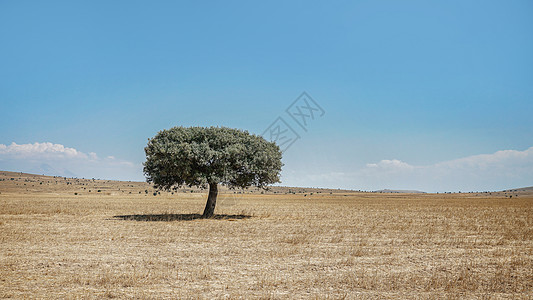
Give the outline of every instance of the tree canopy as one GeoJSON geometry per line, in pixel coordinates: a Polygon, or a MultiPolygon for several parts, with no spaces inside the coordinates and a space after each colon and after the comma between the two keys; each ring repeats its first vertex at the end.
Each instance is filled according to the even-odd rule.
{"type": "MultiPolygon", "coordinates": [[[[160,131],[155,137],[149,139],[145,151],[147,160],[144,164],[144,171],[148,182],[153,183],[156,188],[168,190],[185,186],[210,187],[210,195],[208,199],[212,197],[216,200],[216,194],[217,184],[222,184],[232,188],[245,188],[251,186],[263,188],[270,184],[280,182],[280,174],[282,165],[280,148],[273,142],[268,142],[263,138],[243,130],[221,127],[179,127],[160,131]]],[[[204,216],[212,216],[213,212],[204,212],[204,216]]]]}

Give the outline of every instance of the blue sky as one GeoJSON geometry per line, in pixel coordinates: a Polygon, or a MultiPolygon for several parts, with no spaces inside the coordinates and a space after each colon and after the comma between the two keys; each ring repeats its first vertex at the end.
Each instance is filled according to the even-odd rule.
{"type": "Polygon", "coordinates": [[[256,1],[156,1],[1,1],[0,9],[0,169],[45,173],[62,173],[85,177],[143,180],[142,167],[145,142],[159,130],[179,125],[224,126],[245,129],[260,135],[278,116],[286,116],[285,109],[305,90],[326,111],[323,116],[310,122],[307,132],[299,130],[301,138],[284,153],[283,185],[290,185],[362,189],[419,189],[427,191],[490,190],[533,185],[533,52],[533,3],[529,1],[256,1]]]}

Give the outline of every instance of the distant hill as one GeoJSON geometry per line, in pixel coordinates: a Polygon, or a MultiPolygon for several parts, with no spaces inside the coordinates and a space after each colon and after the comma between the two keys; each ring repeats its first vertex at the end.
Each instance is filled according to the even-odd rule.
{"type": "Polygon", "coordinates": [[[415,190],[399,190],[383,189],[384,190],[380,190],[374,191],[377,193],[424,193],[426,192],[415,190]]]}
{"type": "MultiPolygon", "coordinates": [[[[5,192],[25,193],[60,192],[68,192],[80,194],[100,193],[110,195],[122,194],[126,193],[131,194],[152,194],[156,192],[152,184],[144,182],[92,179],[78,178],[74,176],[53,176],[32,174],[20,172],[0,171],[0,193],[5,192]]],[[[252,187],[245,189],[229,189],[221,185],[218,191],[222,193],[239,194],[302,194],[306,196],[310,196],[320,194],[343,194],[358,193],[358,191],[336,189],[280,186],[271,186],[266,190],[262,190],[258,188],[252,187]]],[[[206,193],[208,190],[195,187],[183,187],[174,193],[206,193]]],[[[161,191],[161,193],[170,193],[166,192],[161,191]]],[[[44,169],[49,166],[43,166],[44,169]]]]}
{"type": "Polygon", "coordinates": [[[519,188],[504,190],[501,192],[520,192],[533,193],[533,186],[531,187],[527,187],[519,188]]]}
{"type": "Polygon", "coordinates": [[[73,177],[77,177],[77,175],[67,169],[57,169],[48,164],[44,163],[43,163],[36,169],[33,171],[37,174],[49,175],[54,174],[50,176],[54,176],[73,177]]]}

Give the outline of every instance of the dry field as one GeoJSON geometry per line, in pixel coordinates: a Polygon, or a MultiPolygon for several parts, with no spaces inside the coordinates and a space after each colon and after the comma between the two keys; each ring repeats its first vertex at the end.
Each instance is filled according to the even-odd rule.
{"type": "Polygon", "coordinates": [[[533,299],[533,195],[523,192],[486,194],[384,194],[337,191],[318,191],[292,194],[278,193],[263,194],[256,193],[236,194],[228,190],[219,196],[215,219],[197,219],[195,214],[201,213],[207,196],[199,191],[154,194],[147,184],[139,183],[65,179],[0,172],[0,298],[75,299],[79,298],[202,299],[441,299],[533,299]]]}

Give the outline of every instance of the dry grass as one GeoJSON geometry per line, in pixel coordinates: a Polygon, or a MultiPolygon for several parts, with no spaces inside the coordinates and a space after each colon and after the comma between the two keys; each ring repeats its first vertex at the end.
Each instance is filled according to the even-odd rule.
{"type": "Polygon", "coordinates": [[[73,194],[70,185],[61,189],[59,184],[52,191],[18,191],[0,181],[0,298],[164,298],[237,299],[241,298],[276,299],[300,298],[323,299],[396,299],[533,298],[533,197],[529,195],[517,197],[459,194],[448,195],[343,193],[300,195],[221,194],[216,212],[224,217],[213,219],[198,219],[193,216],[202,211],[207,195],[199,193],[164,194],[159,196],[122,192],[73,194]]]}

